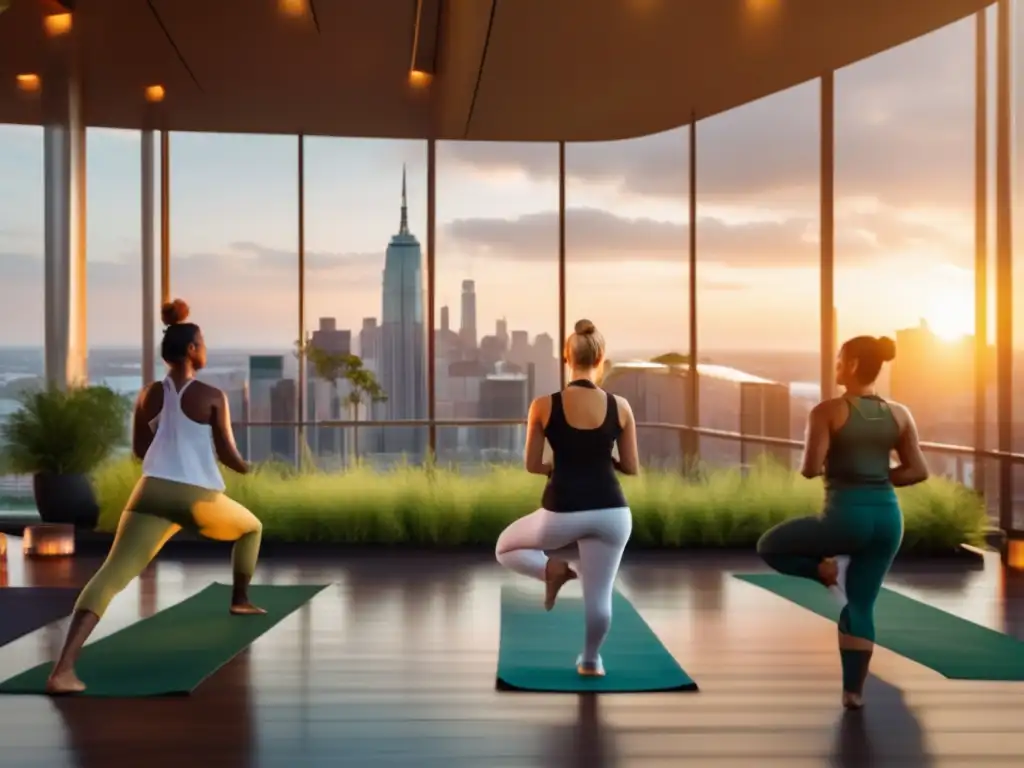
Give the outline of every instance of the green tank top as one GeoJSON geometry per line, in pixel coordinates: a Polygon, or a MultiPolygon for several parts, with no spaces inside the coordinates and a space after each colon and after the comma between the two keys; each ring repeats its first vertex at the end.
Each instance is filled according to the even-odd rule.
{"type": "Polygon", "coordinates": [[[830,444],[825,463],[825,474],[826,486],[831,489],[889,485],[890,458],[899,438],[900,429],[890,407],[882,398],[875,396],[845,399],[849,407],[849,417],[843,426],[831,436],[830,444]]]}

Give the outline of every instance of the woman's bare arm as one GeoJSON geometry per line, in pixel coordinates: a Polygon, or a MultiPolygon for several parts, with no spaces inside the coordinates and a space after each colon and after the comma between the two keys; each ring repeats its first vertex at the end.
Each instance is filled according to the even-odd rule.
{"type": "Polygon", "coordinates": [[[132,423],[132,452],[139,461],[143,460],[154,439],[155,432],[150,422],[161,413],[163,401],[163,390],[161,384],[151,384],[141,390],[135,404],[132,423]]]}
{"type": "Polygon", "coordinates": [[[548,476],[553,468],[543,461],[543,457],[545,441],[544,430],[544,423],[550,409],[544,398],[536,398],[531,405],[528,417],[526,443],[524,460],[526,472],[548,476]]]}
{"type": "Polygon", "coordinates": [[[808,417],[805,439],[805,443],[801,466],[801,474],[809,479],[821,476],[824,472],[824,465],[830,444],[831,431],[830,426],[833,405],[831,401],[825,401],[814,407],[808,417]]]}
{"type": "Polygon", "coordinates": [[[249,466],[238,451],[233,433],[227,395],[223,392],[217,391],[211,419],[211,424],[215,448],[219,461],[230,469],[241,474],[246,474],[249,470],[249,466]]]}
{"type": "Polygon", "coordinates": [[[627,400],[616,396],[622,419],[622,430],[618,438],[617,443],[619,457],[615,464],[616,469],[626,475],[639,475],[640,465],[638,453],[638,444],[635,419],[634,414],[627,400]]]}
{"type": "Polygon", "coordinates": [[[890,470],[890,480],[895,487],[904,487],[920,483],[928,479],[929,473],[926,460],[920,445],[918,432],[915,421],[909,410],[902,406],[892,404],[890,405],[899,415],[899,421],[901,425],[901,433],[896,448],[900,463],[897,467],[890,470]]]}

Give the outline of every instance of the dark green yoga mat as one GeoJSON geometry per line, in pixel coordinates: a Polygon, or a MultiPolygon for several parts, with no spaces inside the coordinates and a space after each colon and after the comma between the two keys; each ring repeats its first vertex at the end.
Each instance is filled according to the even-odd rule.
{"type": "MultiPolygon", "coordinates": [[[[951,679],[986,681],[1024,681],[1024,643],[1004,634],[981,626],[887,589],[883,588],[875,607],[876,644],[930,668],[951,679]]],[[[777,574],[736,574],[738,578],[781,596],[823,617],[838,621],[840,608],[831,595],[820,585],[809,580],[777,574]]]]}
{"type": "MultiPolygon", "coordinates": [[[[230,586],[214,583],[194,596],[84,647],[76,671],[88,689],[78,696],[117,698],[132,698],[187,694],[258,638],[311,599],[327,586],[250,586],[251,601],[267,610],[267,614],[258,616],[234,616],[229,614],[230,586]]],[[[52,663],[46,663],[0,683],[0,694],[42,694],[52,663]]]]}
{"type": "Polygon", "coordinates": [[[576,672],[575,662],[584,640],[584,615],[582,599],[562,597],[550,613],[544,610],[541,596],[506,587],[502,589],[499,655],[496,686],[500,690],[546,692],[616,692],[697,691],[697,685],[678,664],[629,601],[619,593],[614,593],[612,626],[601,652],[607,675],[603,678],[583,677],[576,672]]]}

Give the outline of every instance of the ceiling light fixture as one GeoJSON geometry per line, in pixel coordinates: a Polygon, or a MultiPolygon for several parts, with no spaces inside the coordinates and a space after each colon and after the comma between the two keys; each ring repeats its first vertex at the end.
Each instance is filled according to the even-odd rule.
{"type": "Polygon", "coordinates": [[[40,77],[36,74],[26,73],[16,75],[16,81],[18,89],[24,92],[35,92],[39,90],[41,86],[40,77]]]}
{"type": "Polygon", "coordinates": [[[430,83],[436,70],[437,40],[440,26],[441,0],[418,0],[417,3],[413,34],[413,44],[410,63],[409,82],[415,87],[425,87],[430,83]]]}
{"type": "Polygon", "coordinates": [[[48,36],[54,37],[66,34],[72,29],[72,13],[61,13],[48,15],[44,17],[43,22],[45,31],[48,36]]]}
{"type": "Polygon", "coordinates": [[[281,14],[295,18],[304,16],[309,12],[308,0],[278,0],[278,9],[281,14]]]}
{"type": "Polygon", "coordinates": [[[161,85],[151,85],[146,87],[145,92],[145,98],[148,103],[158,103],[163,101],[165,96],[165,88],[161,85]]]}

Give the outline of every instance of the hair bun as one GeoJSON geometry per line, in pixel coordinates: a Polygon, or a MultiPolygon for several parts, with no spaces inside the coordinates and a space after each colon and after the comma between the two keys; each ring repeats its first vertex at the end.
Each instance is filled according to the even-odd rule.
{"type": "Polygon", "coordinates": [[[883,362],[889,362],[895,359],[896,353],[896,346],[894,341],[888,337],[884,336],[876,339],[878,353],[883,362]]]}
{"type": "Polygon", "coordinates": [[[593,335],[596,331],[596,327],[592,321],[585,319],[581,319],[575,323],[574,332],[579,335],[593,335]]]}
{"type": "Polygon", "coordinates": [[[161,310],[161,316],[163,323],[167,326],[183,323],[188,319],[190,311],[188,304],[179,298],[163,304],[161,310]]]}

